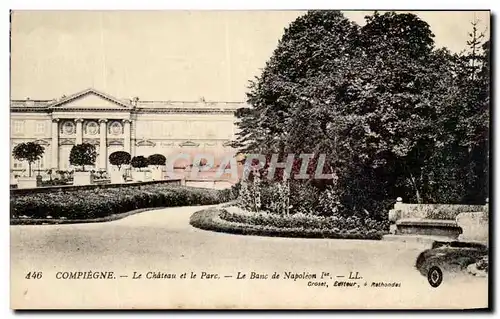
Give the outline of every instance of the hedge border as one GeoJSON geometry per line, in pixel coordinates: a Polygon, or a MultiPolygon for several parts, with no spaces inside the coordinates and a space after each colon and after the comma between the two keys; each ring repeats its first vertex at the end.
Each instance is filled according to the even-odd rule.
{"type": "Polygon", "coordinates": [[[240,235],[295,238],[312,238],[335,239],[379,240],[381,240],[385,234],[381,232],[371,235],[349,234],[345,234],[329,231],[314,229],[286,228],[278,229],[279,228],[267,229],[262,226],[253,225],[231,222],[226,221],[220,218],[221,209],[213,208],[207,209],[195,212],[190,218],[190,225],[203,230],[240,235]]]}
{"type": "Polygon", "coordinates": [[[124,213],[109,215],[109,216],[90,219],[73,219],[75,220],[68,219],[46,219],[24,218],[14,218],[10,220],[10,225],[48,225],[71,224],[93,223],[108,222],[118,220],[129,216],[148,211],[162,209],[168,207],[152,207],[148,208],[143,208],[130,211],[124,213]]]}

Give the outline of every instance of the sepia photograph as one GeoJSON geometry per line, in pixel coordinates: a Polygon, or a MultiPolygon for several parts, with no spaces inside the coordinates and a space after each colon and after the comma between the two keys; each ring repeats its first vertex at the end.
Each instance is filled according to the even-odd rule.
{"type": "Polygon", "coordinates": [[[10,204],[10,308],[16,310],[46,309],[153,310],[281,310],[285,309],[324,310],[486,310],[491,308],[489,268],[490,190],[491,12],[487,10],[395,11],[314,9],[310,10],[10,10],[10,204]]]}

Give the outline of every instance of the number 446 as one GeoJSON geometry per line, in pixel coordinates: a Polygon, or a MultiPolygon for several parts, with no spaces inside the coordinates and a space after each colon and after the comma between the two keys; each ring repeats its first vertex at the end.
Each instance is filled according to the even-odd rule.
{"type": "Polygon", "coordinates": [[[42,277],[42,272],[28,272],[26,276],[25,275],[25,279],[41,279],[42,277]]]}

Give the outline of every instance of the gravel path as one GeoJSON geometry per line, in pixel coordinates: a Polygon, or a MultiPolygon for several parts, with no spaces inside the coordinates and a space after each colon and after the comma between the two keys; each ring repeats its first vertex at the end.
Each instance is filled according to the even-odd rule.
{"type": "Polygon", "coordinates": [[[265,308],[406,308],[487,307],[487,279],[468,276],[446,278],[439,288],[431,288],[424,277],[414,268],[416,257],[426,247],[416,244],[381,241],[276,238],[232,235],[199,230],[189,225],[189,216],[204,207],[182,207],[149,211],[115,221],[102,223],[66,225],[11,226],[11,304],[13,308],[265,308]],[[66,272],[85,272],[90,271],[112,271],[115,279],[65,280],[56,278],[66,272]],[[305,274],[316,274],[317,279],[283,279],[286,274],[305,274]],[[373,282],[400,283],[400,287],[371,287],[373,282]],[[40,271],[44,274],[41,279],[25,279],[26,273],[40,271]],[[355,287],[335,287],[335,281],[357,282],[355,287]],[[167,277],[175,274],[177,278],[146,279],[154,273],[167,277]],[[268,274],[268,279],[249,279],[253,271],[260,278],[268,274]],[[347,280],[351,273],[363,279],[347,280]],[[237,279],[238,273],[247,275],[245,279],[237,279]],[[323,271],[330,274],[324,278],[319,278],[323,271]],[[281,276],[277,279],[271,279],[274,272],[281,276]],[[134,273],[142,275],[140,279],[133,279],[134,273]],[[308,286],[323,283],[329,286],[308,286]],[[183,273],[187,275],[187,279],[179,278],[183,273]],[[190,279],[191,273],[196,274],[196,278],[190,279]]]}

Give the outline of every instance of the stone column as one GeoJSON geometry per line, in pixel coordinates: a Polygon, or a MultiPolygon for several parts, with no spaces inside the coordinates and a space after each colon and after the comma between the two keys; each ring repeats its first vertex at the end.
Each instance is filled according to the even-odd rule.
{"type": "Polygon", "coordinates": [[[59,141],[58,137],[59,133],[59,124],[58,126],[59,119],[52,119],[51,138],[52,138],[51,143],[52,150],[51,163],[51,168],[55,170],[59,170],[59,160],[58,162],[59,154],[59,141]]]}
{"type": "Polygon", "coordinates": [[[132,121],[131,119],[131,157],[134,157],[136,152],[136,144],[137,126],[137,119],[136,121],[132,121]]]}
{"type": "Polygon", "coordinates": [[[82,128],[83,119],[75,119],[76,125],[76,143],[74,144],[82,144],[83,139],[82,138],[83,135],[82,128]]]}
{"type": "Polygon", "coordinates": [[[99,168],[105,170],[106,170],[107,162],[107,127],[106,122],[107,124],[107,119],[101,119],[100,121],[99,119],[100,127],[100,140],[99,161],[99,168]]]}
{"type": "Polygon", "coordinates": [[[131,153],[131,121],[127,119],[123,121],[124,125],[124,151],[129,153],[130,155],[131,153]]]}

